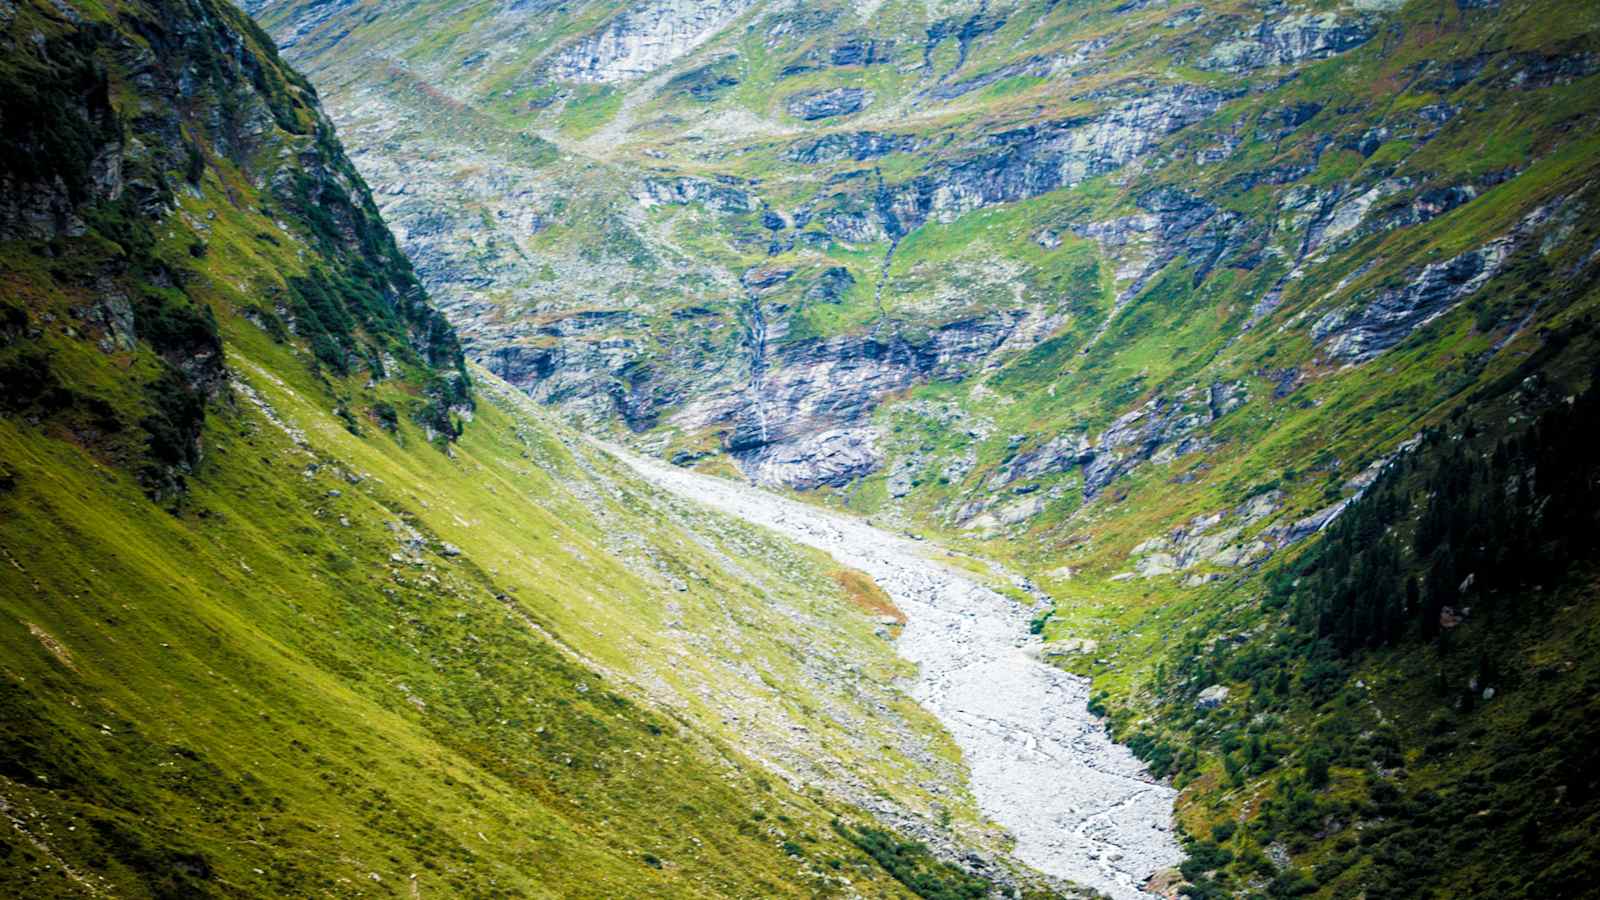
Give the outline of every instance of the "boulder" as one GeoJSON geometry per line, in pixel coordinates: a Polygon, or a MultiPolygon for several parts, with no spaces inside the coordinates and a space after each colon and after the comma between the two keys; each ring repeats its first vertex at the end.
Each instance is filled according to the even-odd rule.
{"type": "Polygon", "coordinates": [[[1145,892],[1172,900],[1179,898],[1181,889],[1187,883],[1178,868],[1166,868],[1153,873],[1141,888],[1145,892]]]}
{"type": "Polygon", "coordinates": [[[787,111],[797,118],[810,121],[857,113],[871,103],[873,96],[871,92],[858,88],[841,88],[792,95],[786,102],[787,111]]]}

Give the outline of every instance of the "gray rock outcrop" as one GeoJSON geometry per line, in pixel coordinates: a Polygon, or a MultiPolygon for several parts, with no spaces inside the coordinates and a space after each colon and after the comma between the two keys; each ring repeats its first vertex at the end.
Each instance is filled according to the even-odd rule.
{"type": "Polygon", "coordinates": [[[1264,67],[1289,65],[1307,60],[1322,59],[1357,47],[1369,40],[1376,30],[1368,19],[1342,16],[1334,11],[1316,13],[1307,12],[1274,22],[1262,22],[1252,33],[1216,45],[1201,66],[1231,72],[1243,72],[1264,67]]]}
{"type": "Polygon", "coordinates": [[[790,97],[786,102],[786,107],[790,114],[800,119],[810,121],[852,114],[860,111],[870,104],[873,98],[871,92],[858,88],[839,87],[821,91],[798,94],[790,97]]]}
{"type": "Polygon", "coordinates": [[[924,144],[923,140],[914,137],[867,131],[845,133],[835,132],[813,139],[798,142],[784,151],[783,158],[791,162],[813,164],[836,162],[844,160],[864,161],[899,152],[911,152],[924,144]]]}
{"type": "Polygon", "coordinates": [[[1060,435],[1033,450],[1020,453],[990,481],[993,488],[1030,478],[1063,472],[1075,466],[1083,466],[1085,499],[1094,497],[1119,476],[1148,461],[1168,461],[1209,446],[1203,429],[1245,403],[1246,393],[1242,383],[1216,384],[1203,391],[1188,390],[1171,397],[1159,396],[1122,415],[1092,439],[1080,432],[1060,435]]]}
{"type": "Polygon", "coordinates": [[[962,213],[992,205],[1026,199],[1112,172],[1150,151],[1157,139],[1213,114],[1231,94],[1188,84],[1158,89],[1121,102],[1100,113],[1009,130],[985,137],[977,152],[965,158],[933,167],[930,172],[892,190],[887,202],[878,204],[888,234],[904,234],[929,220],[950,221],[962,213]]]}
{"type": "Polygon", "coordinates": [[[589,83],[618,82],[645,76],[685,55],[722,29],[754,4],[754,0],[653,0],[633,7],[554,57],[549,67],[549,75],[558,80],[589,83]]]}
{"type": "Polygon", "coordinates": [[[1366,362],[1398,344],[1416,330],[1446,312],[1479,289],[1499,272],[1510,253],[1513,241],[1503,238],[1445,261],[1424,266],[1405,286],[1380,292],[1360,310],[1342,309],[1325,314],[1312,328],[1312,338],[1325,343],[1325,351],[1330,357],[1349,363],[1366,362]]]}
{"type": "Polygon", "coordinates": [[[689,404],[673,418],[676,423],[695,430],[716,423],[731,423],[733,428],[724,445],[749,475],[794,487],[836,484],[843,472],[856,476],[876,470],[882,456],[871,447],[874,432],[860,428],[883,395],[920,383],[963,376],[973,365],[999,350],[1021,330],[1038,325],[1026,311],[1013,310],[946,324],[919,340],[899,335],[883,338],[868,335],[798,341],[769,348],[763,345],[753,348],[760,373],[743,390],[689,404]],[[821,454],[809,465],[804,460],[809,448],[821,454]]]}
{"type": "Polygon", "coordinates": [[[747,191],[734,182],[687,176],[675,177],[662,177],[650,176],[642,181],[636,198],[641,205],[670,204],[680,205],[698,203],[718,212],[741,213],[756,210],[760,206],[747,191]]]}

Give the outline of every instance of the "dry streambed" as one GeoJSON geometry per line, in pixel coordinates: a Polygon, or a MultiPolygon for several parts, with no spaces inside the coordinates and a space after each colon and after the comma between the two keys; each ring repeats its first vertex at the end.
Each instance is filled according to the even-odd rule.
{"type": "Polygon", "coordinates": [[[725,480],[689,472],[607,446],[647,480],[663,488],[817,548],[873,577],[909,619],[896,644],[899,653],[918,665],[919,673],[908,692],[943,723],[961,747],[979,809],[1014,835],[1016,857],[1039,870],[1092,887],[1120,899],[1142,897],[1140,886],[1153,871],[1176,864],[1182,858],[1171,831],[1172,789],[1151,779],[1127,749],[1112,742],[1087,708],[1088,682],[1038,661],[1037,639],[1029,634],[1027,609],[926,556],[926,547],[858,521],[725,480]]]}

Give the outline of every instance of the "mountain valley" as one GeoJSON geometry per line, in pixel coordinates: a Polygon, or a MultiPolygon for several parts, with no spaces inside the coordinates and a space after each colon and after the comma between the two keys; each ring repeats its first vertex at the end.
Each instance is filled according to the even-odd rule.
{"type": "Polygon", "coordinates": [[[1600,879],[1597,702],[1600,366],[1600,7],[1570,0],[820,0],[244,0],[0,0],[0,623],[1,887],[14,896],[1089,897],[1584,897],[1600,879]]]}

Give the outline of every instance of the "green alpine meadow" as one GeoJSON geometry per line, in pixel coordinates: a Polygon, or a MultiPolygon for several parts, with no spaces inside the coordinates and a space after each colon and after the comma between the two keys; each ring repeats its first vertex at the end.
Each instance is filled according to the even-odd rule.
{"type": "Polygon", "coordinates": [[[1600,4],[1579,0],[351,0],[0,0],[0,896],[25,898],[722,898],[1536,900],[1600,896],[1600,4]]]}

